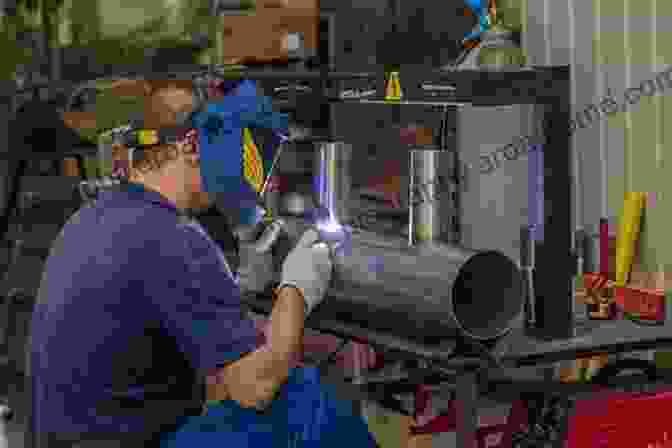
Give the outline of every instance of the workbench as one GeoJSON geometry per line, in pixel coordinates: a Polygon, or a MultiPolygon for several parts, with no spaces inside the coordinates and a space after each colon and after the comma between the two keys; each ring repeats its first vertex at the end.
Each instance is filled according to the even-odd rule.
{"type": "MultiPolygon", "coordinates": [[[[490,348],[499,366],[494,365],[476,354],[455,357],[451,351],[452,346],[426,345],[416,341],[403,340],[390,335],[378,333],[339,321],[330,321],[327,316],[320,316],[319,307],[307,322],[307,327],[321,332],[371,345],[375,348],[394,351],[404,357],[422,359],[437,367],[453,373],[455,397],[458,404],[458,447],[467,447],[469,442],[475,440],[477,424],[477,404],[480,396],[503,401],[519,401],[521,393],[549,394],[575,398],[588,396],[598,390],[596,385],[565,383],[554,380],[521,380],[505,374],[520,367],[549,365],[553,363],[604,354],[620,354],[672,347],[672,323],[652,326],[636,324],[628,320],[612,321],[587,320],[576,322],[575,337],[559,339],[543,339],[532,335],[521,327],[514,329],[490,348]]],[[[613,387],[626,388],[646,384],[653,385],[672,384],[672,373],[653,380],[643,375],[626,376],[613,382],[613,387]]],[[[246,296],[243,301],[254,311],[264,315],[270,312],[271,304],[270,297],[246,296]]]]}

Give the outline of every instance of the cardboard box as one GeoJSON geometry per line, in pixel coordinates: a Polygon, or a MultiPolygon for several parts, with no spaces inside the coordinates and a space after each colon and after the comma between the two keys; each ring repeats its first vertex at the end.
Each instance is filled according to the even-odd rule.
{"type": "Polygon", "coordinates": [[[222,40],[223,62],[228,63],[263,62],[283,60],[288,58],[287,37],[293,33],[300,33],[303,37],[304,46],[308,52],[317,53],[319,38],[318,32],[319,22],[319,11],[305,8],[274,8],[272,9],[259,9],[254,15],[244,16],[228,16],[222,17],[223,35],[222,40]]]}

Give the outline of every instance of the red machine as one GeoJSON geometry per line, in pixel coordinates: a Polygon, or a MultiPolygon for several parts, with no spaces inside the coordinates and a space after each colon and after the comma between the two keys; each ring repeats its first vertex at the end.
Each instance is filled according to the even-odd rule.
{"type": "Polygon", "coordinates": [[[672,392],[652,394],[634,395],[630,393],[613,393],[605,392],[605,396],[577,402],[574,413],[570,419],[566,448],[672,448],[672,424],[669,417],[672,413],[672,392]]]}
{"type": "MultiPolygon", "coordinates": [[[[611,392],[607,390],[598,393],[589,399],[577,401],[568,423],[567,448],[672,448],[672,425],[668,417],[672,411],[672,391],[668,389],[653,393],[611,392]]],[[[596,384],[606,385],[609,379],[618,376],[621,372],[629,370],[641,371],[653,381],[660,375],[654,363],[639,359],[623,359],[604,366],[592,380],[596,384]]]]}

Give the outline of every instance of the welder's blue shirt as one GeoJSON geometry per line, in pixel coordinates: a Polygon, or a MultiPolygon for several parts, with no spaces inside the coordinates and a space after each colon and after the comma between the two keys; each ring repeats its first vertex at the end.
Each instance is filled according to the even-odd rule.
{"type": "Polygon", "coordinates": [[[109,437],[117,439],[126,432],[137,440],[170,430],[187,414],[198,411],[203,398],[199,380],[208,372],[256,349],[257,335],[252,321],[246,318],[241,307],[239,290],[215,244],[196,227],[187,224],[173,205],[157,193],[129,186],[117,191],[105,192],[94,206],[84,208],[71,218],[55,242],[46,264],[33,319],[31,360],[35,430],[98,439],[109,437]]]}

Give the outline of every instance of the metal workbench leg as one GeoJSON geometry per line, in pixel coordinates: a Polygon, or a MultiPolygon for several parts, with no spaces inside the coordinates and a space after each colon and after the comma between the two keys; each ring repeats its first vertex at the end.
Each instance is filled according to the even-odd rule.
{"type": "Polygon", "coordinates": [[[457,378],[456,385],[456,424],[457,446],[461,448],[476,448],[477,415],[478,393],[477,375],[476,372],[464,372],[457,378]]]}

